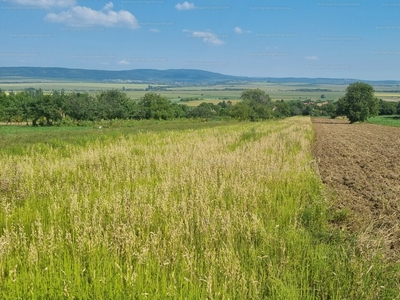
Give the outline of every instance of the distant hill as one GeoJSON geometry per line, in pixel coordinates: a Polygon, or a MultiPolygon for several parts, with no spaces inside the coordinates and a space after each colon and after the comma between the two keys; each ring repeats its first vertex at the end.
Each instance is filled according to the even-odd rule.
{"type": "Polygon", "coordinates": [[[119,71],[94,70],[61,68],[23,67],[0,67],[0,81],[5,80],[56,80],[79,81],[99,82],[100,81],[127,81],[151,83],[172,83],[211,82],[217,82],[235,80],[250,80],[249,78],[232,76],[200,70],[184,69],[159,70],[151,69],[140,69],[119,71]]]}
{"type": "MultiPolygon", "coordinates": [[[[334,84],[348,84],[359,80],[353,79],[321,78],[304,78],[288,77],[284,78],[264,77],[254,77],[234,76],[201,70],[191,69],[171,69],[167,70],[145,69],[139,69],[119,71],[94,70],[45,67],[0,67],[0,81],[32,81],[43,80],[66,81],[105,82],[106,81],[122,81],[167,84],[205,84],[227,82],[231,81],[242,82],[248,82],[261,81],[275,83],[334,84]]],[[[385,81],[369,81],[361,80],[365,82],[378,85],[400,85],[400,81],[395,81],[391,80],[385,81]]]]}

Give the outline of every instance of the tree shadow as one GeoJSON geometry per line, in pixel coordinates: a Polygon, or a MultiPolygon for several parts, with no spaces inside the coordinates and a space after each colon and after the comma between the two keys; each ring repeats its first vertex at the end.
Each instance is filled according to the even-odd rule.
{"type": "Polygon", "coordinates": [[[386,118],[396,120],[400,120],[400,116],[383,116],[386,118]]]}
{"type": "Polygon", "coordinates": [[[312,122],[315,123],[323,124],[336,125],[341,125],[352,124],[346,119],[342,119],[320,118],[312,118],[312,122]]]}

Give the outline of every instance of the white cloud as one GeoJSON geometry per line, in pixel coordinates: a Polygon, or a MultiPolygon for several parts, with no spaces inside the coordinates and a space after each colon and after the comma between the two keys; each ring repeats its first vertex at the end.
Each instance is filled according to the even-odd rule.
{"type": "Polygon", "coordinates": [[[103,8],[104,11],[108,11],[112,9],[113,8],[113,4],[114,3],[110,2],[106,4],[103,8]]]}
{"type": "Polygon", "coordinates": [[[32,6],[44,8],[59,7],[68,7],[72,6],[76,4],[76,0],[10,0],[10,2],[17,4],[28,6],[32,6]]]}
{"type": "Polygon", "coordinates": [[[320,59],[316,56],[308,56],[304,58],[307,60],[318,60],[320,59]]]}
{"type": "Polygon", "coordinates": [[[236,27],[233,29],[236,34],[249,34],[252,32],[248,30],[243,30],[243,29],[239,27],[236,27]]]}
{"type": "Polygon", "coordinates": [[[217,35],[211,32],[193,31],[184,30],[184,32],[190,32],[190,37],[200,38],[205,43],[207,43],[215,45],[220,45],[224,44],[224,41],[220,40],[217,35]]]}
{"type": "Polygon", "coordinates": [[[239,27],[235,27],[234,30],[234,32],[238,34],[242,34],[243,32],[243,30],[239,27]]]}
{"type": "Polygon", "coordinates": [[[186,1],[184,3],[180,4],[181,3],[176,4],[175,8],[179,10],[190,10],[195,9],[195,7],[194,3],[190,3],[186,1]]]}
{"type": "Polygon", "coordinates": [[[126,60],[122,60],[118,62],[118,64],[125,65],[129,65],[130,63],[130,62],[126,60]]]}
{"type": "Polygon", "coordinates": [[[87,7],[81,6],[75,6],[69,9],[58,14],[54,13],[50,13],[46,15],[45,20],[52,22],[63,23],[69,26],[79,27],[90,26],[120,27],[125,27],[135,29],[139,27],[138,21],[130,12],[123,10],[118,12],[110,10],[114,7],[111,1],[110,3],[106,4],[101,11],[97,11],[87,7]]]}

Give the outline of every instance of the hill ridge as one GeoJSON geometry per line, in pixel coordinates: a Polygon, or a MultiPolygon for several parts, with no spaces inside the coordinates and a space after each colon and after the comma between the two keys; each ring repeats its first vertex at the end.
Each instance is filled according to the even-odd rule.
{"type": "Polygon", "coordinates": [[[183,84],[198,83],[217,83],[233,81],[244,81],[248,82],[261,81],[275,83],[295,83],[332,84],[349,84],[356,81],[362,81],[373,84],[396,85],[400,85],[400,81],[392,80],[376,80],[376,81],[345,78],[317,78],[295,77],[252,77],[228,75],[209,71],[194,69],[165,69],[167,70],[151,69],[111,70],[81,69],[77,68],[49,67],[0,67],[0,81],[20,80],[48,80],[81,81],[95,82],[104,81],[121,81],[149,83],[161,83],[168,84],[179,83],[183,84]]]}

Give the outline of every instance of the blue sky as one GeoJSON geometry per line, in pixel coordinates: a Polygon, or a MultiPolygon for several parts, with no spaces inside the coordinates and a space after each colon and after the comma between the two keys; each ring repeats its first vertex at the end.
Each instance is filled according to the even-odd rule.
{"type": "Polygon", "coordinates": [[[200,69],[232,75],[272,77],[308,77],[351,78],[369,80],[400,80],[400,2],[362,1],[260,1],[256,0],[242,1],[216,0],[212,1],[128,0],[113,1],[91,0],[0,0],[0,66],[35,66],[114,70],[141,69],[200,69]]]}

